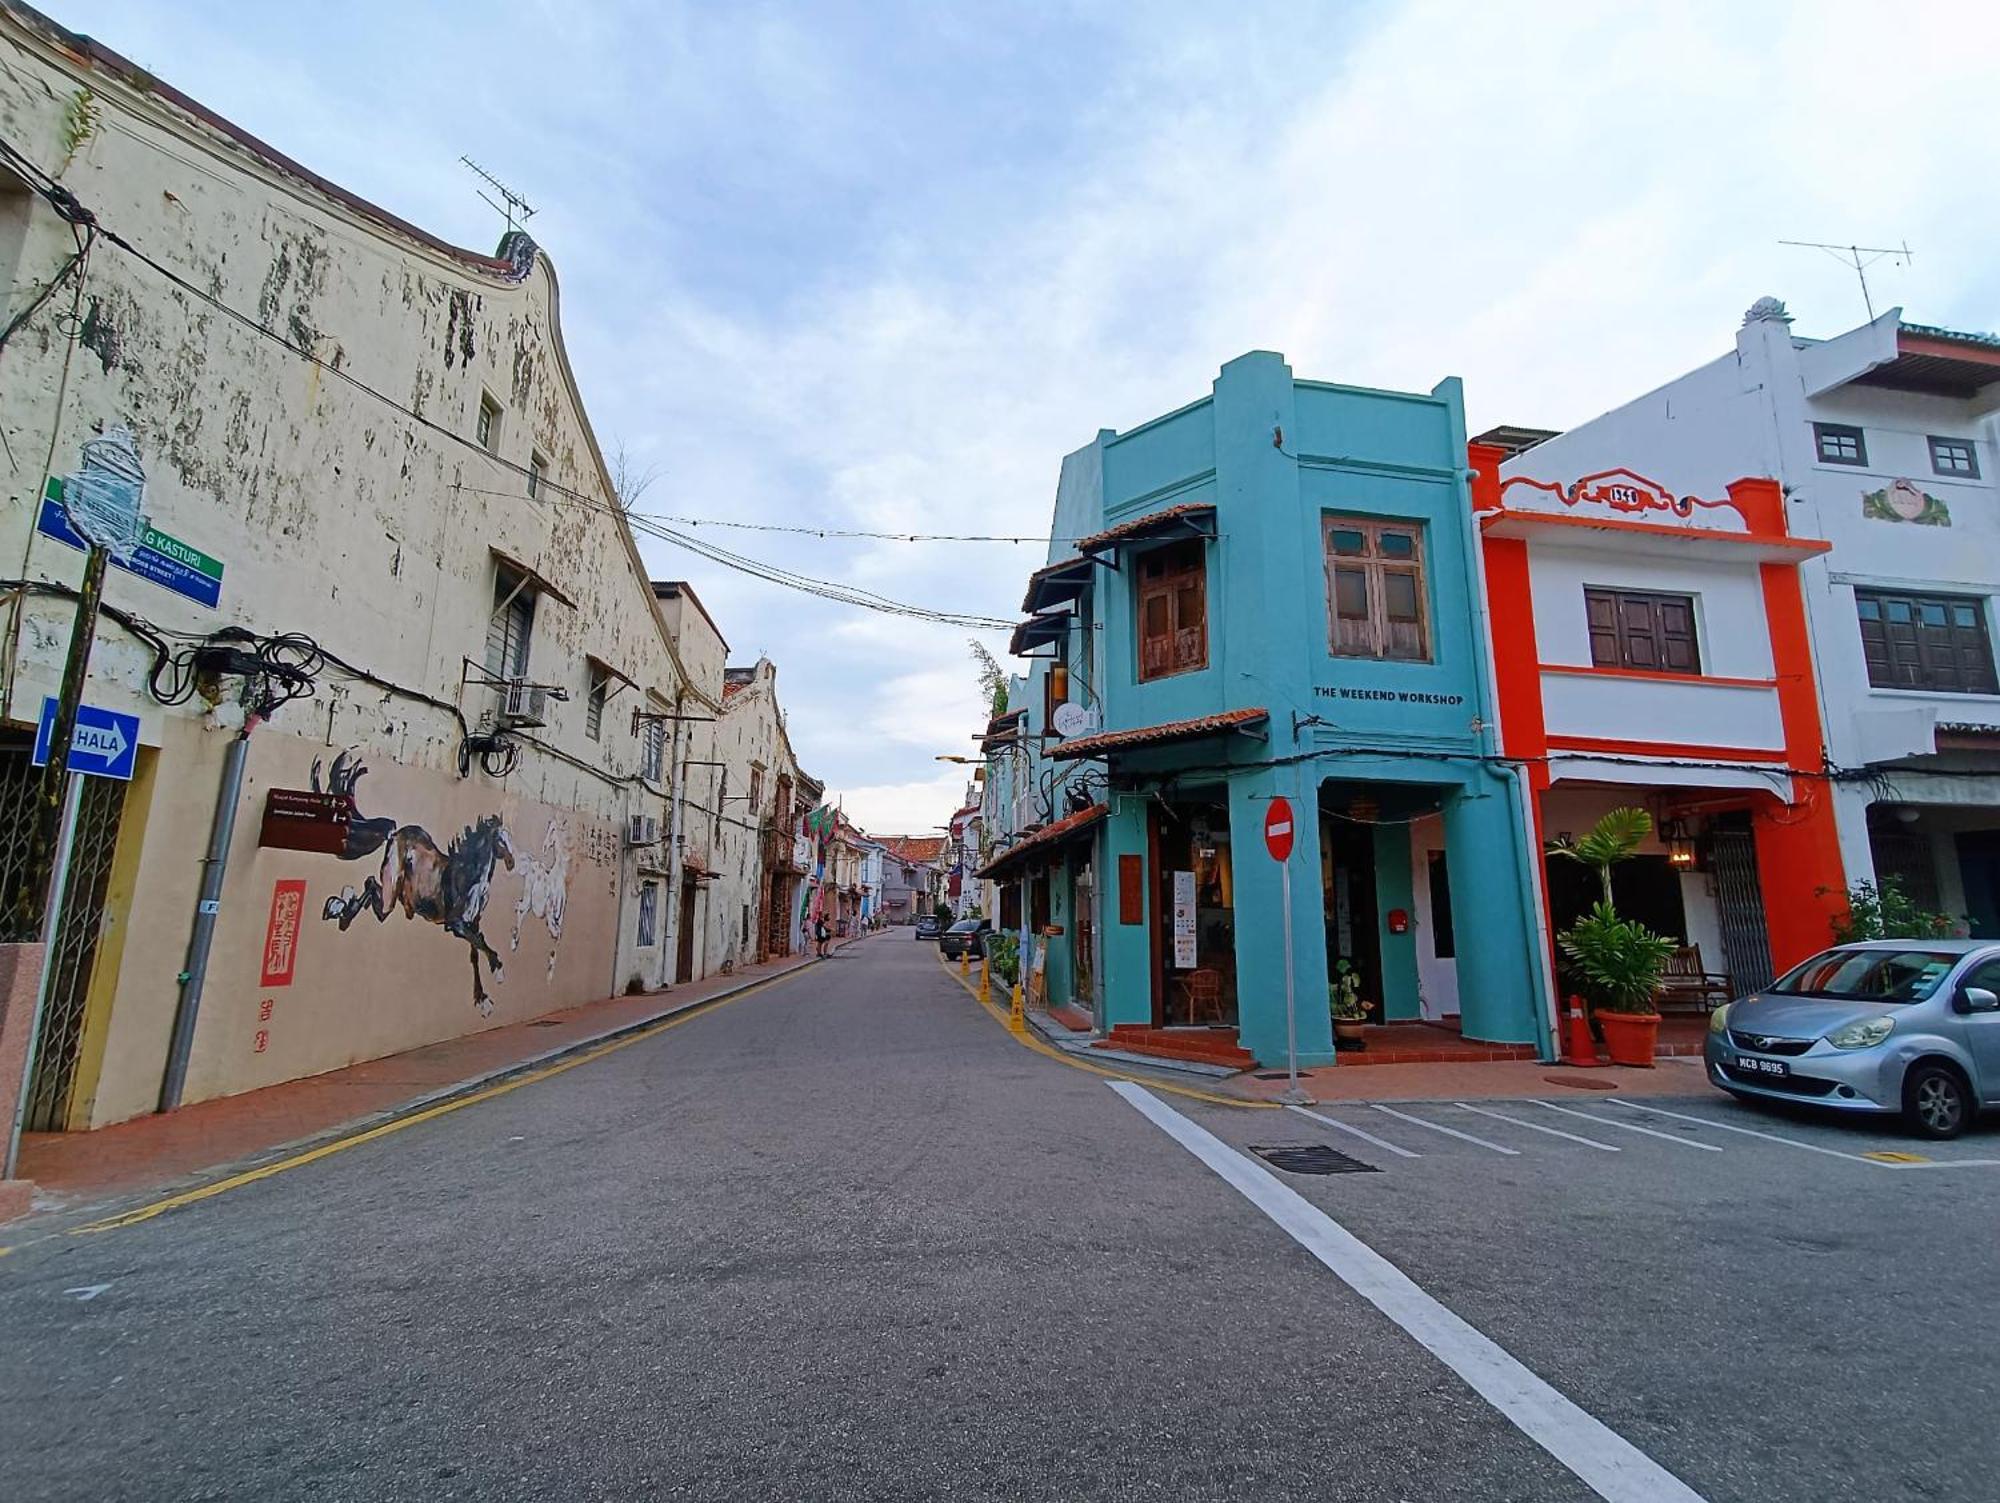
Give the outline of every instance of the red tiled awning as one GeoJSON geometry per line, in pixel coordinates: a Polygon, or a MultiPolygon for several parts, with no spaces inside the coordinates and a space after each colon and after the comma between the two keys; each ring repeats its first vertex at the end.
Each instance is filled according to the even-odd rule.
{"type": "Polygon", "coordinates": [[[1247,707],[1212,715],[1142,727],[1107,731],[1065,742],[1049,750],[1048,755],[1052,760],[1069,760],[1098,757],[1119,751],[1132,750],[1196,739],[1260,725],[1268,720],[1268,711],[1262,707],[1247,707]]]}
{"type": "Polygon", "coordinates": [[[1050,564],[1031,574],[1021,608],[1025,612],[1039,612],[1077,598],[1090,586],[1093,565],[1089,559],[1077,556],[1050,564]]]}
{"type": "Polygon", "coordinates": [[[1130,520],[1079,540],[1077,546],[1079,554],[1088,556],[1125,544],[1167,535],[1208,536],[1212,535],[1202,524],[1213,517],[1216,507],[1211,503],[1184,503],[1130,520]]]}
{"type": "Polygon", "coordinates": [[[1089,830],[1107,817],[1110,811],[1107,805],[1096,804],[1045,827],[1000,854],[974,874],[978,878],[990,878],[1022,863],[1036,854],[1048,855],[1068,841],[1089,830]]]}
{"type": "Polygon", "coordinates": [[[1073,612],[1060,611],[1048,614],[1033,616],[1017,625],[1010,638],[1008,648],[1010,655],[1026,656],[1029,649],[1038,646],[1063,641],[1077,621],[1073,612]]]}

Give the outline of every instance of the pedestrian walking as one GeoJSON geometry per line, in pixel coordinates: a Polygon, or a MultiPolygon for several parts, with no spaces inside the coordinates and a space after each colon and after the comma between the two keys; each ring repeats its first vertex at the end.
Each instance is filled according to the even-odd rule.
{"type": "Polygon", "coordinates": [[[831,936],[831,932],[823,915],[815,919],[815,936],[819,958],[827,958],[831,936]]]}

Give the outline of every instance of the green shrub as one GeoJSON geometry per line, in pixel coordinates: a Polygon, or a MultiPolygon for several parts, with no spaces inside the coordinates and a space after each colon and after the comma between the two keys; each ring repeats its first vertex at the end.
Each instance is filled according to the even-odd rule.
{"type": "Polygon", "coordinates": [[[1677,947],[1677,940],[1655,933],[1639,922],[1620,918],[1609,903],[1599,901],[1588,915],[1558,936],[1559,946],[1573,975],[1595,1007],[1610,1013],[1650,1013],[1665,965],[1677,947]]]}
{"type": "Polygon", "coordinates": [[[1948,937],[1956,928],[1950,916],[1924,909],[1904,894],[1897,878],[1890,876],[1876,884],[1861,880],[1851,885],[1846,894],[1847,909],[1831,921],[1835,942],[1844,943],[1861,940],[1948,937]]]}
{"type": "Polygon", "coordinates": [[[1019,948],[1017,936],[993,931],[983,937],[984,952],[990,963],[991,973],[994,978],[1011,986],[1019,977],[1019,948]]]}

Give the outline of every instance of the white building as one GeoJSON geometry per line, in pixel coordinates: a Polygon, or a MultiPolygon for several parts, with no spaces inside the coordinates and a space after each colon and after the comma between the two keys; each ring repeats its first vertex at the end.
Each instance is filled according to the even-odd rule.
{"type": "MultiPolygon", "coordinates": [[[[1771,476],[1782,483],[1790,534],[1829,542],[1832,550],[1801,565],[1812,658],[1818,679],[1842,860],[1848,881],[1893,877],[1919,902],[1965,919],[1978,936],[2000,935],[2000,689],[1993,652],[1995,595],[2000,589],[2000,492],[1996,492],[1995,412],[2000,409],[2000,338],[1905,323],[1900,308],[1830,339],[1798,337],[1782,304],[1766,297],[1748,311],[1732,348],[1713,361],[1589,422],[1526,448],[1507,470],[1564,479],[1626,466],[1681,497],[1719,497],[1740,477],[1771,476]]],[[[1734,633],[1711,630],[1719,653],[1734,653],[1734,633]]],[[[1746,736],[1760,733],[1754,715],[1736,722],[1746,736]]]]}

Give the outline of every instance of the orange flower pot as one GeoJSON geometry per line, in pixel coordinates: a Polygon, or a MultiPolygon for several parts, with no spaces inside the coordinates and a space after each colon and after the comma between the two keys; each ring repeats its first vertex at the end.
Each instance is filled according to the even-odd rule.
{"type": "Polygon", "coordinates": [[[1661,1019],[1658,1013],[1630,1014],[1599,1009],[1596,1014],[1611,1061],[1618,1065],[1649,1068],[1654,1067],[1658,1029],[1661,1019]]]}

